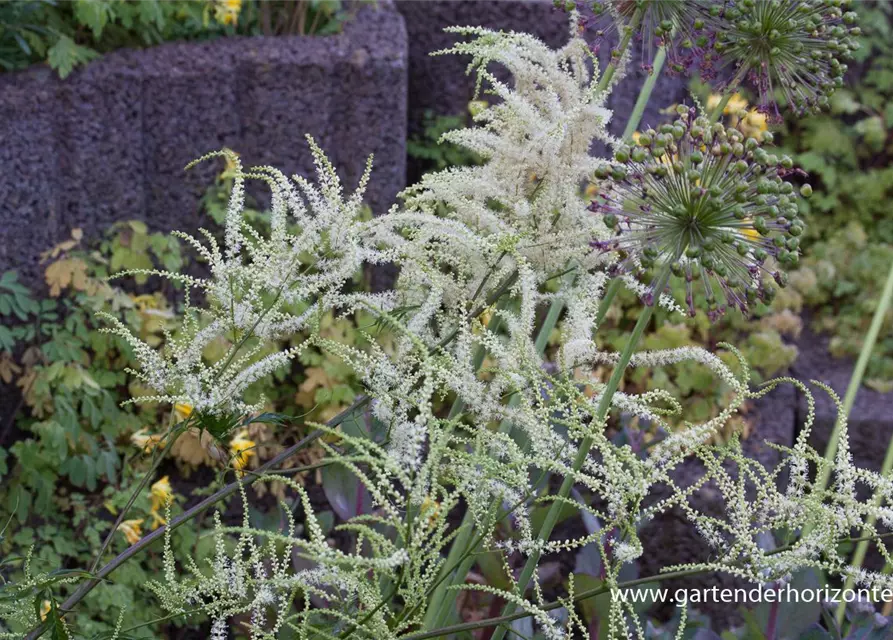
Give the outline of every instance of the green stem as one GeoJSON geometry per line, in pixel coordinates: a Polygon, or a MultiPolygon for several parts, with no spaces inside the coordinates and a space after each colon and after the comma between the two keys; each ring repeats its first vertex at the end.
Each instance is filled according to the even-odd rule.
{"type": "MultiPolygon", "coordinates": [[[[842,409],[843,417],[848,416],[850,412],[876,342],[887,311],[890,307],[893,296],[893,264],[891,264],[891,270],[888,276],[871,324],[862,347],[845,394],[842,409]]],[[[825,466],[817,481],[817,491],[823,491],[827,485],[836,453],[838,442],[844,421],[838,420],[830,437],[824,457],[829,464],[825,466]]]]}
{"type": "MultiPolygon", "coordinates": [[[[473,520],[469,510],[467,510],[459,527],[459,533],[451,545],[444,567],[449,569],[458,568],[449,579],[441,580],[433,595],[424,620],[426,628],[440,625],[449,613],[457,595],[457,591],[449,591],[449,587],[459,581],[464,581],[465,575],[474,562],[473,547],[480,543],[476,541],[470,548],[469,546],[473,529],[473,520]]],[[[552,303],[535,339],[535,346],[539,354],[544,353],[550,335],[562,313],[565,304],[557,297],[552,303]]],[[[569,270],[564,279],[572,281],[575,275],[575,270],[569,270]]],[[[504,422],[500,426],[500,431],[504,432],[512,426],[504,422]]],[[[511,406],[519,401],[519,397],[515,394],[509,401],[511,406]]],[[[458,401],[457,399],[451,409],[451,417],[458,401]]]]}
{"type": "MultiPolygon", "coordinates": [[[[246,487],[252,484],[264,474],[288,459],[301,449],[314,441],[324,433],[320,430],[316,430],[294,445],[285,450],[257,469],[251,474],[224,487],[174,519],[167,525],[162,526],[148,534],[106,564],[87,581],[81,584],[59,607],[60,614],[64,616],[69,612],[102,581],[124,563],[144,550],[155,541],[162,538],[166,530],[174,530],[205,511],[218,502],[237,492],[240,486],[246,487]]],[[[336,426],[342,422],[354,411],[369,399],[357,402],[330,421],[330,426],[336,426]]],[[[36,640],[48,629],[48,623],[43,622],[25,636],[25,640],[36,640]]]]}
{"type": "Polygon", "coordinates": [[[628,47],[633,35],[641,22],[644,15],[644,8],[640,6],[635,11],[630,21],[624,28],[625,30],[624,35],[616,52],[612,52],[612,57],[597,85],[597,91],[600,93],[605,91],[616,73],[619,63],[628,47]]]}
{"type": "MultiPolygon", "coordinates": [[[[669,271],[665,270],[658,276],[652,304],[644,307],[633,330],[605,387],[595,413],[593,421],[596,428],[603,424],[608,414],[613,397],[618,388],[630,360],[652,316],[660,295],[663,291],[669,278],[669,271]]],[[[550,507],[538,535],[538,540],[547,541],[557,523],[564,504],[575,482],[575,477],[586,461],[594,441],[591,436],[586,436],[581,442],[570,473],[566,475],[558,492],[558,500],[554,501],[550,507]]],[[[523,596],[541,557],[541,551],[534,550],[525,564],[518,582],[518,593],[523,596]]],[[[493,633],[492,640],[502,640],[506,632],[505,627],[500,627],[493,633]]],[[[514,613],[516,606],[509,602],[504,611],[506,615],[514,613]]]]}
{"type": "Polygon", "coordinates": [[[722,97],[718,105],[712,111],[709,115],[710,122],[718,122],[724,110],[731,98],[737,91],[740,85],[747,73],[749,67],[742,66],[723,92],[722,97]]]}
{"type": "MultiPolygon", "coordinates": [[[[463,555],[453,564],[445,563],[446,570],[442,572],[437,581],[426,590],[426,596],[432,593],[451,575],[465,575],[470,569],[470,565],[463,571],[462,569],[473,555],[474,551],[484,540],[487,535],[485,531],[479,535],[466,549],[463,555]]],[[[498,522],[507,517],[523,504],[527,502],[530,498],[541,486],[546,479],[547,472],[543,471],[538,479],[528,490],[520,500],[506,509],[495,518],[494,522],[498,522]]],[[[395,626],[404,620],[412,617],[422,604],[417,604],[413,609],[401,611],[396,619],[395,626]]]]}
{"type": "Polygon", "coordinates": [[[720,118],[725,108],[730,100],[732,93],[730,92],[726,92],[720,101],[709,114],[709,118],[711,122],[717,122],[720,118]]]}
{"type": "MultiPolygon", "coordinates": [[[[842,410],[844,417],[849,415],[883,322],[893,299],[893,262],[880,299],[844,397],[842,410]]],[[[818,490],[823,491],[829,479],[831,465],[836,455],[838,438],[844,421],[838,420],[829,441],[825,455],[826,464],[818,481],[818,490]]],[[[869,541],[861,541],[856,547],[851,563],[856,569],[861,568],[867,552],[869,541]]],[[[881,470],[882,477],[888,475],[893,465],[893,438],[890,439],[881,470]]],[[[863,536],[870,535],[875,521],[874,515],[870,515],[863,529],[863,536]]],[[[846,607],[842,601],[838,606],[836,613],[838,625],[843,623],[846,607]]],[[[882,499],[880,493],[875,493],[871,505],[876,508],[880,506],[882,499]]],[[[851,576],[845,581],[845,589],[852,589],[854,582],[851,576]]]]}
{"type": "MultiPolygon", "coordinates": [[[[317,429],[299,442],[276,456],[249,475],[228,485],[172,521],[169,525],[160,527],[146,536],[110,561],[97,572],[93,578],[82,584],[78,588],[59,608],[62,617],[69,612],[107,576],[113,572],[125,562],[145,549],[150,544],[162,536],[167,527],[173,530],[237,491],[239,486],[247,486],[253,483],[265,472],[274,468],[293,455],[299,450],[322,436],[324,431],[317,429]]],[[[470,314],[469,318],[480,315],[486,307],[496,302],[512,287],[518,276],[515,271],[492,293],[482,305],[470,314]]],[[[371,398],[367,396],[362,396],[329,422],[327,426],[334,427],[343,422],[356,411],[367,405],[371,398]]],[[[35,640],[45,633],[49,623],[43,622],[28,633],[24,640],[35,640]]],[[[438,347],[447,346],[459,332],[455,331],[440,342],[438,347]]]]}
{"type": "MultiPolygon", "coordinates": [[[[182,431],[181,429],[174,427],[169,434],[164,449],[159,453],[157,453],[150,467],[145,473],[135,490],[132,492],[128,501],[121,511],[110,531],[107,535],[90,569],[90,574],[95,572],[114,536],[127,514],[138,497],[145,488],[164,458],[171,449],[174,443],[182,431]]],[[[188,422],[183,422],[184,429],[188,422]]]]}
{"type": "MultiPolygon", "coordinates": [[[[400,640],[426,640],[430,638],[445,638],[454,633],[458,633],[505,624],[516,620],[534,615],[528,611],[522,611],[474,622],[459,624],[428,631],[420,632],[402,636],[400,640]]],[[[688,569],[649,576],[619,583],[614,587],[618,591],[651,583],[680,578],[700,575],[714,571],[710,569],[688,569]]],[[[581,592],[574,597],[570,602],[574,604],[609,592],[613,589],[609,586],[601,586],[581,592]]],[[[567,606],[567,600],[559,600],[537,607],[538,611],[548,611],[567,606]]],[[[775,555],[791,549],[795,544],[790,544],[768,552],[766,555],[775,555]]],[[[840,538],[838,544],[857,542],[867,540],[864,538],[840,538]]],[[[868,541],[880,540],[892,536],[893,532],[870,537],[868,541]]]]}
{"type": "Polygon", "coordinates": [[[596,329],[600,328],[614,299],[622,286],[622,281],[618,278],[613,278],[606,289],[598,308],[594,324],[596,329]]]}
{"type": "Polygon", "coordinates": [[[642,119],[646,107],[666,60],[667,53],[665,46],[661,46],[658,51],[655,57],[652,71],[642,87],[639,94],[632,113],[627,123],[622,137],[627,143],[631,140],[633,134],[637,129],[642,119]]]}
{"type": "MultiPolygon", "coordinates": [[[[500,625],[533,615],[533,613],[525,611],[514,613],[507,613],[501,616],[478,621],[454,625],[430,631],[411,634],[401,638],[401,640],[426,640],[430,638],[445,638],[452,634],[500,625]]],[[[641,578],[617,584],[616,589],[621,590],[652,582],[698,575],[708,570],[702,569],[690,569],[641,578]]],[[[609,592],[612,588],[606,585],[581,592],[573,598],[572,603],[576,603],[609,592]]],[[[567,601],[561,600],[538,607],[540,611],[549,611],[565,606],[567,601]]],[[[505,627],[502,627],[503,635],[505,627]]]]}

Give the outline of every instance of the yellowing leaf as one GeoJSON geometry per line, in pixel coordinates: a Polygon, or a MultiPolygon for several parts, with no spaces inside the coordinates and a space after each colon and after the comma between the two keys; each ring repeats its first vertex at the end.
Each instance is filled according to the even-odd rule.
{"type": "Polygon", "coordinates": [[[88,265],[79,258],[64,258],[54,262],[48,266],[45,272],[45,280],[50,288],[50,296],[58,297],[63,289],[71,286],[80,291],[87,291],[89,287],[89,278],[87,274],[88,265]]]}
{"type": "Polygon", "coordinates": [[[189,429],[179,437],[172,447],[170,452],[174,457],[190,465],[197,466],[204,464],[209,464],[212,460],[202,443],[198,430],[194,429],[189,429]]]}
{"type": "Polygon", "coordinates": [[[22,371],[21,367],[17,365],[10,354],[4,351],[0,356],[0,380],[7,384],[11,383],[14,377],[22,371]]]}

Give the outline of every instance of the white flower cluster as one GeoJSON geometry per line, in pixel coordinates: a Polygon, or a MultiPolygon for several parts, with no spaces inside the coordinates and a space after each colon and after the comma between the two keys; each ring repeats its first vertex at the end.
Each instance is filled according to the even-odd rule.
{"type": "Polygon", "coordinates": [[[121,336],[129,343],[142,367],[136,375],[157,394],[139,400],[189,404],[195,411],[211,414],[243,414],[257,409],[241,401],[248,386],[284,366],[302,351],[300,345],[286,351],[268,352],[269,341],[311,330],[323,311],[333,309],[348,313],[365,304],[384,309],[390,307],[390,296],[345,292],[345,285],[363,265],[386,262],[389,257],[363,241],[362,199],[371,169],[371,160],[356,192],[345,198],[336,172],[312,139],[307,137],[317,170],[317,185],[298,175],[290,179],[274,168],[259,166],[246,174],[237,155],[228,151],[209,154],[196,162],[221,154],[234,166],[234,187],[226,210],[225,245],[220,248],[212,235],[204,230],[207,246],[187,234],[177,234],[191,244],[209,266],[210,277],[198,278],[167,272],[143,271],[125,272],[154,274],[180,281],[203,296],[204,307],[192,307],[187,289],[187,305],[181,331],[169,336],[160,354],[136,337],[116,317],[105,315],[112,325],[107,331],[121,336]],[[264,239],[243,218],[245,182],[249,177],[267,182],[272,190],[271,233],[264,239]],[[214,343],[227,344],[226,353],[214,362],[206,362],[205,350],[214,343]]]}
{"type": "MultiPolygon", "coordinates": [[[[600,351],[593,339],[613,257],[591,246],[609,233],[581,196],[581,185],[604,161],[589,156],[593,141],[615,144],[604,128],[611,116],[597,87],[597,65],[576,31],[567,46],[555,51],[528,35],[467,28],[453,30],[471,39],[448,51],[472,56],[472,68],[500,100],[476,115],[477,127],[447,134],[447,139],[479,153],[485,164],[426,175],[388,214],[364,221],[359,211],[368,171],[356,192],[346,199],[334,170],[311,140],[317,171],[316,184],[263,167],[243,173],[240,166],[226,219],[225,246],[194,244],[211,266],[207,280],[168,274],[201,291],[207,305],[188,308],[183,328],[157,353],[116,323],[112,330],[128,339],[143,366],[138,376],[158,392],[154,400],[189,403],[200,413],[241,415],[252,410],[241,398],[247,386],[293,358],[303,347],[267,353],[270,339],[295,335],[342,358],[365,383],[371,402],[369,414],[387,435],[385,441],[350,435],[320,424],[328,457],[362,480],[374,509],[338,526],[339,540],[351,539],[352,552],[332,547],[323,535],[304,487],[275,475],[299,494],[305,517],[303,532],[292,520],[284,534],[217,523],[218,554],[209,571],[184,561],[191,577],[180,580],[168,537],[165,555],[165,581],[154,588],[167,610],[180,612],[200,607],[212,618],[212,638],[226,638],[228,619],[248,619],[251,638],[270,638],[285,629],[295,637],[357,637],[396,640],[442,617],[427,607],[449,571],[442,553],[459,539],[446,515],[464,505],[476,544],[501,551],[508,576],[516,554],[525,557],[596,544],[604,562],[606,586],[616,589],[621,568],[646,553],[636,531],[658,513],[679,506],[716,551],[715,560],[703,567],[763,581],[783,577],[804,566],[819,566],[867,584],[890,581],[886,575],[850,572],[837,552],[837,542],[872,516],[889,526],[893,511],[857,499],[860,484],[893,499],[893,480],[853,467],[844,436],[834,468],[835,484],[821,492],[810,478],[809,466],[823,463],[802,435],[780,469],[768,470],[744,455],[736,439],[720,447],[712,439],[745,401],[769,391],[750,392],[746,364],[738,376],[716,355],[700,348],[634,353],[629,366],[652,368],[693,361],[706,367],[732,390],[733,400],[709,421],[674,431],[666,417],[681,407],[664,392],[612,393],[596,372],[619,362],[619,355],[600,351]],[[372,312],[397,335],[395,349],[349,347],[319,336],[313,325],[322,312],[350,313],[359,308],[372,312]],[[540,539],[531,518],[536,502],[566,502],[600,522],[596,531],[578,539],[540,539]],[[669,435],[643,451],[617,442],[597,406],[607,395],[612,407],[643,418],[669,435]],[[270,237],[262,237],[241,219],[246,178],[266,180],[273,192],[270,237]],[[360,268],[388,262],[400,268],[394,289],[377,295],[349,291],[348,282],[360,268]],[[707,482],[715,483],[727,504],[725,520],[696,512],[687,498],[707,482]],[[783,526],[802,529],[804,536],[789,548],[766,551],[756,539],[783,526]],[[542,355],[553,309],[565,311],[556,367],[542,355]],[[694,456],[707,470],[695,487],[676,487],[673,470],[694,456]],[[591,499],[588,503],[543,491],[551,478],[572,483],[591,499]],[[224,358],[207,363],[203,350],[216,339],[229,345],[224,358]],[[487,66],[502,63],[514,76],[513,86],[497,81],[487,66]],[[671,497],[646,502],[659,485],[671,487],[671,497]],[[787,489],[778,482],[785,464],[791,471],[787,489]],[[445,398],[453,401],[449,415],[440,409],[445,398]]],[[[573,617],[564,629],[549,615],[537,580],[531,594],[515,582],[508,591],[486,588],[530,613],[550,638],[568,637],[579,624],[573,617]]],[[[636,623],[619,602],[611,605],[611,637],[633,634],[636,623]]]]}

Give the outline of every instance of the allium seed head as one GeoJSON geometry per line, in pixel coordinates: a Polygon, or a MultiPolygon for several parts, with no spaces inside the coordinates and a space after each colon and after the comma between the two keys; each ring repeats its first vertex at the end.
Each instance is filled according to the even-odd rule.
{"type": "Polygon", "coordinates": [[[704,287],[712,320],[724,313],[727,304],[745,311],[755,300],[770,301],[776,290],[762,278],[768,273],[781,287],[787,282],[783,267],[797,264],[799,253],[799,236],[804,232],[794,185],[781,179],[793,169],[791,158],[774,156],[762,147],[771,143],[772,134],[764,134],[762,143],[738,129],[710,123],[692,109],[679,107],[680,119],[640,135],[634,147],[616,150],[614,167],[595,176],[603,181],[599,197],[589,208],[603,215],[604,223],[617,232],[612,239],[593,243],[599,250],[619,252],[618,268],[629,271],[670,269],[673,275],[686,280],[689,312],[695,314],[693,287],[704,287]]]}
{"type": "Polygon", "coordinates": [[[774,91],[781,90],[789,106],[799,114],[818,110],[827,105],[829,95],[840,86],[847,67],[844,63],[858,47],[855,37],[860,33],[855,25],[856,14],[848,9],[846,0],[741,0],[737,2],[713,6],[709,13],[712,28],[715,32],[714,48],[721,58],[721,64],[734,66],[736,82],[747,79],[759,93],[762,110],[768,111],[772,104],[777,117],[778,111],[774,103],[774,91]]]}
{"type": "Polygon", "coordinates": [[[577,8],[581,16],[581,26],[595,32],[597,40],[628,25],[637,23],[635,36],[641,42],[643,67],[649,68],[653,60],[656,47],[666,46],[670,52],[671,66],[674,71],[685,71],[700,57],[698,52],[709,48],[712,43],[709,39],[708,25],[704,17],[705,13],[699,2],[692,0],[597,0],[591,3],[577,3],[577,8]],[[636,13],[641,13],[641,18],[637,20],[636,13]],[[588,5],[589,13],[584,8],[584,4],[588,5]]]}

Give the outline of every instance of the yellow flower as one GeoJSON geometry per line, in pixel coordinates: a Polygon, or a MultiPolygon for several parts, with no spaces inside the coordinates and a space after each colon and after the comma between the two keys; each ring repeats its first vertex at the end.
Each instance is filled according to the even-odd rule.
{"type": "Polygon", "coordinates": [[[240,154],[228,148],[224,151],[229,152],[225,157],[225,162],[224,169],[221,175],[222,178],[230,178],[235,176],[238,167],[237,160],[240,154]],[[233,155],[229,155],[230,152],[233,155]]]}
{"type": "Polygon", "coordinates": [[[151,453],[152,450],[159,446],[164,444],[164,439],[161,435],[153,434],[149,434],[146,428],[143,428],[132,434],[130,440],[132,444],[143,450],[144,453],[151,453]]]}
{"type": "Polygon", "coordinates": [[[741,233],[745,236],[751,240],[755,241],[759,241],[762,236],[757,230],[752,227],[752,221],[750,218],[746,218],[741,222],[746,223],[744,227],[740,229],[741,233]]]}
{"type": "MultiPolygon", "coordinates": [[[[740,94],[736,93],[730,97],[722,112],[727,115],[732,114],[736,114],[742,110],[747,108],[748,103],[740,94]]],[[[722,96],[718,94],[713,94],[709,96],[707,104],[708,109],[713,109],[718,106],[722,99],[722,96]]]]}
{"type": "Polygon", "coordinates": [[[173,495],[172,488],[169,481],[169,476],[164,476],[153,484],[150,489],[150,498],[153,512],[166,507],[173,499],[173,495]]]}
{"type": "Polygon", "coordinates": [[[250,458],[256,455],[255,449],[256,443],[248,437],[247,429],[237,432],[230,442],[230,451],[233,458],[232,463],[235,469],[241,472],[247,465],[250,458]]]}
{"type": "Polygon", "coordinates": [[[584,196],[588,199],[592,199],[596,197],[598,193],[598,186],[593,183],[588,183],[586,187],[584,192],[584,196]]]}
{"type": "MultiPolygon", "coordinates": [[[[482,311],[478,318],[481,323],[483,327],[487,327],[492,319],[495,308],[494,306],[490,306],[482,311]]],[[[473,333],[476,334],[480,333],[477,327],[473,328],[473,333]]]]}
{"type": "Polygon", "coordinates": [[[761,141],[763,132],[768,131],[767,118],[766,113],[762,113],[755,109],[751,109],[741,123],[740,128],[744,133],[761,141]]]}
{"type": "Polygon", "coordinates": [[[217,0],[215,7],[215,18],[220,22],[224,24],[237,24],[242,4],[242,0],[217,0]]]}
{"type": "Polygon", "coordinates": [[[132,545],[138,542],[142,536],[141,526],[145,519],[132,519],[123,521],[119,526],[119,530],[124,536],[128,543],[132,545]]]}
{"type": "Polygon", "coordinates": [[[489,107],[488,102],[484,100],[474,100],[468,103],[468,109],[470,113],[473,117],[476,116],[483,111],[489,107]]]}
{"type": "Polygon", "coordinates": [[[735,93],[730,98],[724,109],[724,114],[736,114],[747,108],[748,104],[746,100],[739,94],[735,93]]]}
{"type": "MultiPolygon", "coordinates": [[[[668,166],[672,166],[673,162],[678,159],[678,154],[666,154],[661,157],[659,161],[664,164],[668,166]]],[[[632,141],[637,145],[642,134],[636,130],[632,135],[632,141]]],[[[588,194],[588,187],[587,192],[588,194]]]]}
{"type": "Polygon", "coordinates": [[[150,309],[157,309],[159,306],[159,300],[155,295],[151,294],[141,294],[143,295],[131,296],[131,299],[138,311],[142,313],[150,309]]]}
{"type": "Polygon", "coordinates": [[[179,422],[183,422],[191,415],[193,411],[193,407],[187,403],[181,403],[183,402],[174,404],[174,414],[178,421],[179,422]]]}
{"type": "Polygon", "coordinates": [[[173,494],[168,475],[164,476],[153,484],[150,489],[150,495],[151,507],[150,514],[152,518],[151,528],[154,530],[160,525],[166,524],[166,519],[158,512],[166,507],[173,499],[173,494]]]}
{"type": "Polygon", "coordinates": [[[152,510],[150,513],[152,520],[150,527],[153,530],[157,529],[159,526],[166,525],[167,523],[166,519],[156,511],[152,510]]]}

